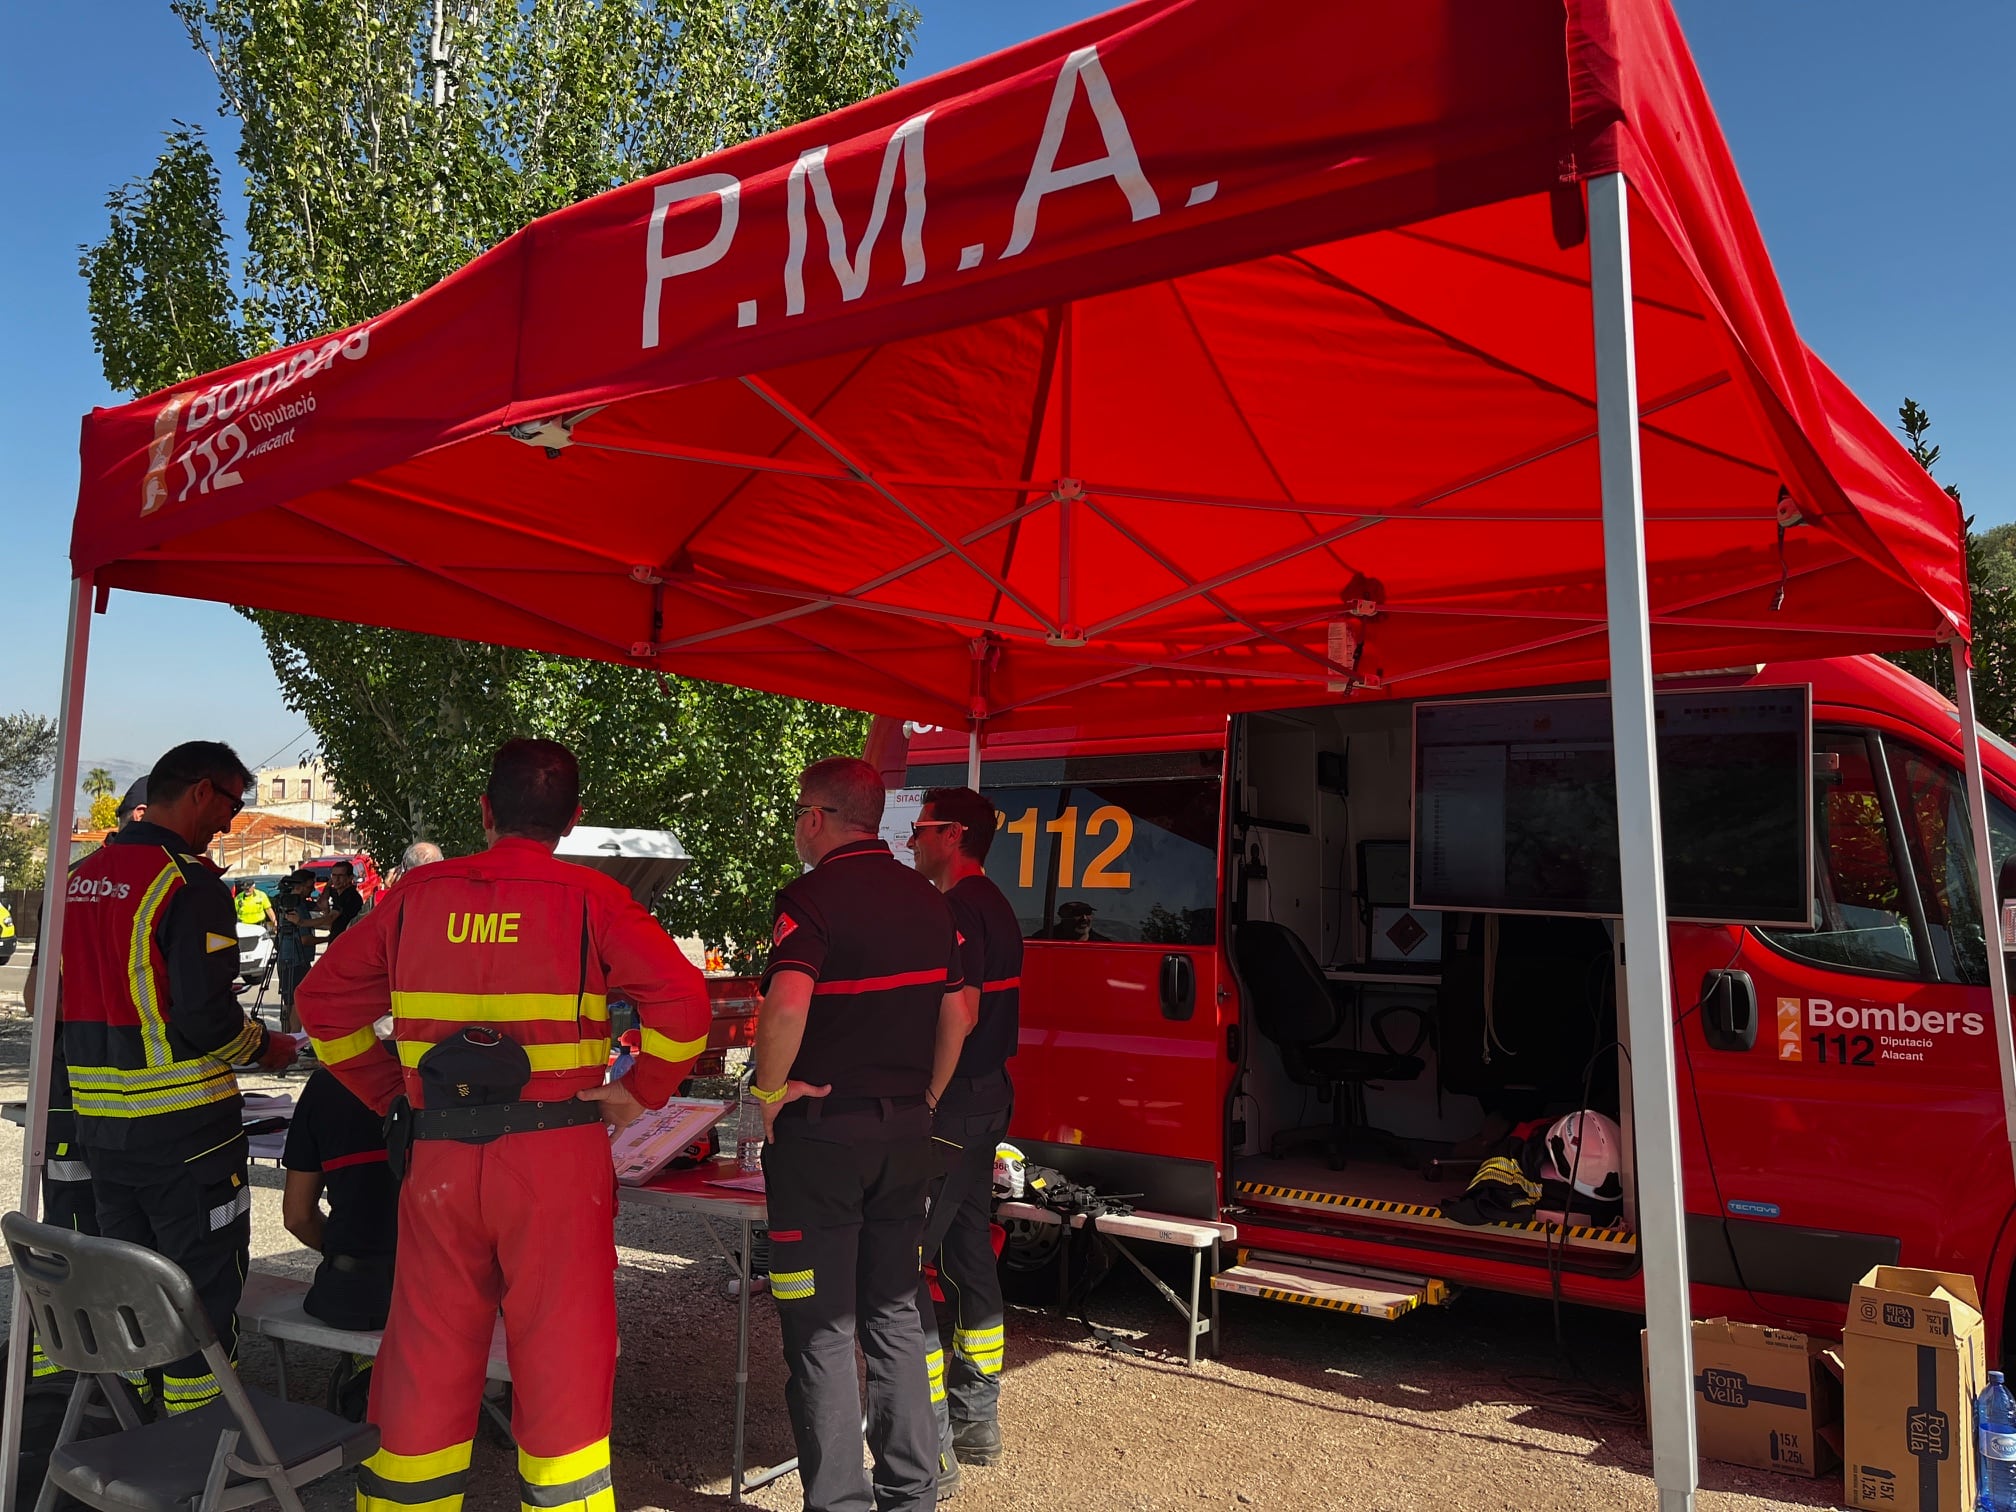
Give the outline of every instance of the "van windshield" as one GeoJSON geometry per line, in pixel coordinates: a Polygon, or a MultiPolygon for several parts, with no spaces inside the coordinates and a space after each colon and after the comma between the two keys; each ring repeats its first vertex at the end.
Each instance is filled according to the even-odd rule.
{"type": "MultiPolygon", "coordinates": [[[[987,858],[987,875],[1005,892],[1027,939],[1071,942],[1209,946],[1216,939],[1220,783],[1215,775],[1108,779],[1091,773],[1044,774],[1050,781],[1015,781],[1015,767],[1037,767],[1039,763],[1000,762],[1002,782],[983,780],[982,794],[994,803],[1001,824],[987,858]]],[[[965,773],[922,768],[911,771],[911,785],[958,785],[965,773]]]]}

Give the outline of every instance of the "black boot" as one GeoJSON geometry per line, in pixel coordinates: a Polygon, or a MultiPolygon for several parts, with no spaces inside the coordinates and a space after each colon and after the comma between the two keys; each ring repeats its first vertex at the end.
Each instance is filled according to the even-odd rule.
{"type": "Polygon", "coordinates": [[[950,1452],[941,1452],[936,1485],[936,1501],[942,1504],[956,1496],[960,1486],[962,1472],[959,1460],[950,1452]]]}
{"type": "Polygon", "coordinates": [[[990,1418],[973,1420],[953,1420],[953,1440],[957,1458],[961,1463],[984,1467],[998,1465],[1003,1457],[1003,1445],[997,1418],[990,1418]]]}

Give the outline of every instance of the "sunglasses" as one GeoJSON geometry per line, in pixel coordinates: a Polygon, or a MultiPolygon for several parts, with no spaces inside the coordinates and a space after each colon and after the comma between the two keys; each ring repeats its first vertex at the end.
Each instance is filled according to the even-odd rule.
{"type": "Polygon", "coordinates": [[[807,814],[813,812],[838,812],[835,807],[826,805],[798,803],[794,807],[794,825],[807,814]]]}
{"type": "Polygon", "coordinates": [[[909,834],[914,841],[921,831],[936,828],[963,827],[956,821],[920,821],[913,823],[909,834]]]}
{"type": "MultiPolygon", "coordinates": [[[[230,817],[235,819],[244,809],[247,801],[242,792],[231,797],[230,817]]],[[[209,783],[215,793],[219,795],[226,795],[228,790],[221,786],[214,778],[206,777],[199,780],[209,783]]]]}

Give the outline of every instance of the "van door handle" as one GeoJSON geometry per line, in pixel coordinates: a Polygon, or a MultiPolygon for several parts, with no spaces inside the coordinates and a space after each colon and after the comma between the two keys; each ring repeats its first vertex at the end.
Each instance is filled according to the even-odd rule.
{"type": "Polygon", "coordinates": [[[1161,1012],[1165,1018],[1174,1021],[1188,1021],[1195,1015],[1196,979],[1193,963],[1187,955],[1171,953],[1163,957],[1159,972],[1161,1012]]]}
{"type": "Polygon", "coordinates": [[[1758,1001],[1754,982],[1747,972],[1735,968],[1707,971],[1703,979],[1700,1009],[1704,1039],[1709,1047],[1716,1050],[1746,1052],[1755,1046],[1758,1030],[1758,1001]]]}

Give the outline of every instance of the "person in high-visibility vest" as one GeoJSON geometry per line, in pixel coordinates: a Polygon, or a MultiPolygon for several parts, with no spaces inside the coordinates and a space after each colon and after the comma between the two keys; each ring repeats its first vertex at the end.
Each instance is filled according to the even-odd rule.
{"type": "Polygon", "coordinates": [[[249,881],[241,881],[237,887],[234,902],[238,922],[242,924],[263,925],[270,935],[277,929],[277,921],[271,899],[255,884],[249,881]]]}
{"type": "Polygon", "coordinates": [[[298,990],[297,1003],[320,1061],[389,1122],[394,1174],[404,1162],[393,1300],[371,1394],[370,1419],[381,1428],[381,1447],[359,1471],[358,1512],[457,1512],[463,1500],[493,1329],[500,1307],[516,1372],[512,1420],[524,1507],[614,1512],[608,1440],[616,1353],[612,1165],[604,1121],[619,1127],[672,1095],[704,1046],[712,1017],[703,977],[652,918],[614,878],[555,858],[554,846],[579,818],[577,761],[564,745],[517,739],[498,750],[481,808],[489,849],[411,871],[332,945],[298,990]],[[634,1003],[642,1028],[633,1068],[606,1085],[612,996],[634,1003]],[[380,1042],[371,1026],[390,1009],[393,1040],[380,1042]]]}
{"type": "MultiPolygon", "coordinates": [[[[253,777],[228,745],[198,741],[177,746],[160,758],[148,776],[146,819],[125,825],[70,871],[61,955],[63,1038],[77,1137],[88,1163],[100,1234],[152,1248],[186,1272],[218,1337],[235,1359],[236,1311],[249,1261],[251,1198],[236,1065],[257,1062],[275,1070],[292,1063],[299,1043],[247,1016],[235,993],[238,959],[235,911],[220,872],[202,853],[240,810],[253,777]]],[[[220,1394],[210,1367],[197,1354],[164,1368],[161,1404],[171,1413],[204,1407],[220,1394]]]]}

